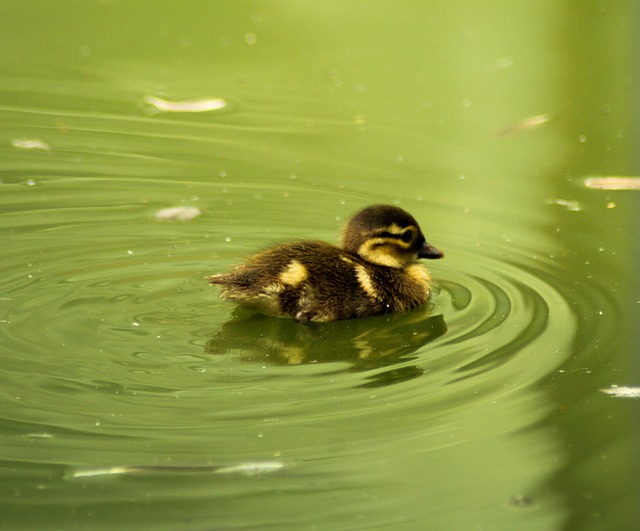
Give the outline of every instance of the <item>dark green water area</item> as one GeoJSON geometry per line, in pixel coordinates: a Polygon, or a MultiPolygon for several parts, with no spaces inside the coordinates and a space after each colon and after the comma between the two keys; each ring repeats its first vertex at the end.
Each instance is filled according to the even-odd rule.
{"type": "Polygon", "coordinates": [[[0,7],[0,527],[4,529],[229,529],[634,530],[640,521],[640,269],[639,26],[637,2],[612,0],[472,1],[233,1],[4,0],[0,7]],[[336,242],[343,222],[354,212],[372,203],[396,204],[413,214],[446,259],[428,263],[437,291],[430,306],[403,314],[309,326],[252,314],[220,299],[203,277],[222,272],[269,243],[305,238],[336,242]]]}

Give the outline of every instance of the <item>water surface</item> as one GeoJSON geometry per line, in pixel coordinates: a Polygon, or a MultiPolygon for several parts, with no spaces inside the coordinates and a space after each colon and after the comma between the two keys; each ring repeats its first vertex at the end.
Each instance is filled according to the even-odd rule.
{"type": "Polygon", "coordinates": [[[635,271],[638,191],[587,187],[588,177],[638,176],[632,121],[631,37],[634,19],[630,4],[606,1],[587,6],[544,1],[526,9],[508,2],[456,5],[446,2],[371,3],[215,2],[170,3],[67,2],[63,7],[37,1],[5,4],[4,19],[16,21],[2,35],[0,201],[2,262],[0,395],[2,524],[8,528],[101,528],[412,529],[630,529],[638,519],[638,401],[609,392],[639,386],[636,358],[640,301],[635,271]],[[254,315],[221,301],[202,277],[222,271],[269,242],[306,238],[334,241],[350,213],[379,201],[399,205],[417,217],[429,241],[446,252],[446,260],[428,263],[438,289],[430,306],[404,314],[313,326],[254,315]]]}

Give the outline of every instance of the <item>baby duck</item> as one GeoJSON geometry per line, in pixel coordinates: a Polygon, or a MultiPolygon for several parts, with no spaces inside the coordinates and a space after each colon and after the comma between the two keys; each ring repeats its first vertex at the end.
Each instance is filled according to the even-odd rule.
{"type": "Polygon", "coordinates": [[[436,259],[445,256],[442,252],[427,243],[416,220],[407,212],[398,207],[386,205],[374,205],[365,208],[354,215],[344,229],[340,248],[320,241],[304,241],[280,244],[256,254],[227,274],[219,274],[207,277],[210,284],[221,286],[221,297],[268,315],[293,318],[300,321],[332,321],[370,316],[413,309],[426,303],[431,296],[430,277],[425,268],[415,262],[416,258],[436,259]]]}

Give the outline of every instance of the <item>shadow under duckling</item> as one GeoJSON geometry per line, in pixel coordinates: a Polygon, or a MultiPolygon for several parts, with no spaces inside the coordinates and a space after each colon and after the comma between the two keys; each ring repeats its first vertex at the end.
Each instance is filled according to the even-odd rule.
{"type": "Polygon", "coordinates": [[[358,318],[410,310],[426,304],[431,296],[431,278],[427,270],[415,262],[418,258],[437,259],[445,256],[441,251],[428,244],[416,220],[410,214],[398,207],[387,205],[372,205],[358,212],[349,221],[344,229],[340,247],[318,241],[302,241],[277,245],[252,256],[229,273],[207,277],[210,284],[221,286],[220,297],[267,315],[292,318],[301,321],[317,321],[322,322],[358,318]]]}

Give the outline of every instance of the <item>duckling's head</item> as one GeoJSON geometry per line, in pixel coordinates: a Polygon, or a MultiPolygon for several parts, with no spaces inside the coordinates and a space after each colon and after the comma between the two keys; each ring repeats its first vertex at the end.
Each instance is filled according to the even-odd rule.
{"type": "Polygon", "coordinates": [[[341,245],[344,250],[374,264],[397,268],[403,268],[418,258],[436,259],[445,256],[442,252],[427,243],[417,222],[409,213],[397,207],[388,205],[372,205],[355,214],[346,225],[343,233],[341,245]]]}

